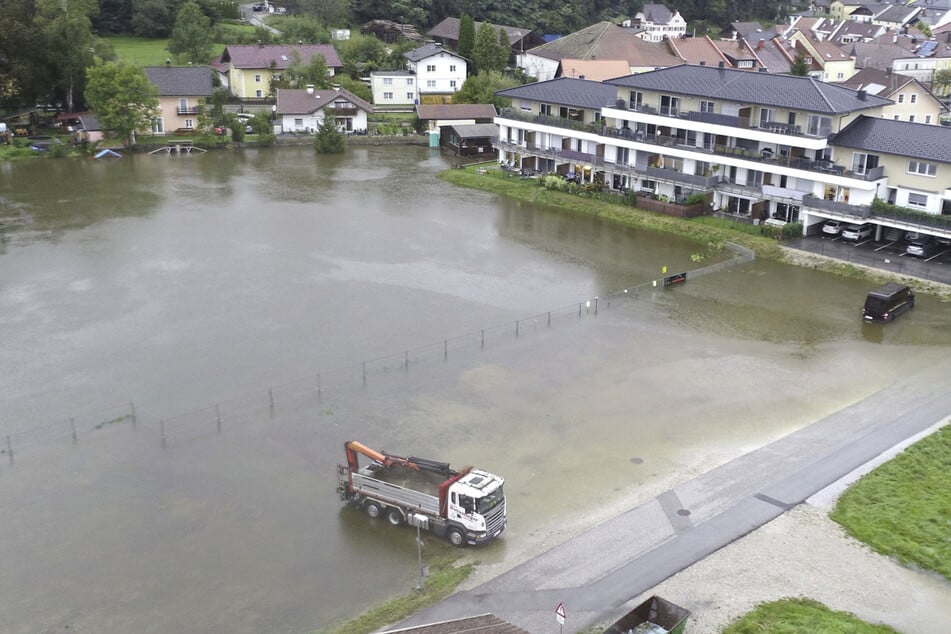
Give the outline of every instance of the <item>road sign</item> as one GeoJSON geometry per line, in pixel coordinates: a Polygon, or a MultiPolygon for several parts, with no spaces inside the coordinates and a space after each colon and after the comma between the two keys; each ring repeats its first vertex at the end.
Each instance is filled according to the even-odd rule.
{"type": "Polygon", "coordinates": [[[565,609],[563,603],[559,603],[555,610],[556,619],[559,624],[564,625],[566,618],[566,614],[565,609]]]}

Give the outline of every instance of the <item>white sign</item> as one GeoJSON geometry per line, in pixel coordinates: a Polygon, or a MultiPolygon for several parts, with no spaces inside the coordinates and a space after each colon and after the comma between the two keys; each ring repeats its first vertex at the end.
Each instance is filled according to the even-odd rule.
{"type": "Polygon", "coordinates": [[[556,619],[559,625],[564,625],[566,618],[566,614],[565,609],[563,603],[559,603],[555,610],[556,619]]]}

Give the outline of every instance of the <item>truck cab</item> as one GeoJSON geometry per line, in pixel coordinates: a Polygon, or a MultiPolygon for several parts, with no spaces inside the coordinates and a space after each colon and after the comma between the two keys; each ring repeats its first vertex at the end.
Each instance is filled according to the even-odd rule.
{"type": "MultiPolygon", "coordinates": [[[[506,508],[503,490],[504,478],[479,469],[473,469],[450,485],[447,498],[446,519],[465,528],[464,543],[480,544],[490,540],[499,535],[504,529],[506,522],[506,508]]],[[[456,539],[450,533],[450,540],[455,543],[456,539]]]]}

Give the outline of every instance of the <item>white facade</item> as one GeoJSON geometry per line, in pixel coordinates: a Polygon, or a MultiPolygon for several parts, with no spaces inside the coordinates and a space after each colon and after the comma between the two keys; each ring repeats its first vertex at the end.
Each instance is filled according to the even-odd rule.
{"type": "Polygon", "coordinates": [[[686,32],[686,21],[679,13],[679,11],[675,11],[668,22],[664,23],[656,23],[646,18],[643,13],[638,13],[634,21],[626,20],[621,24],[626,27],[631,27],[635,22],[642,30],[636,34],[645,41],[654,42],[658,42],[662,41],[666,38],[681,38],[685,36],[686,32]]]}
{"type": "MultiPolygon", "coordinates": [[[[302,114],[283,114],[279,121],[280,133],[314,134],[323,122],[325,113],[323,109],[312,113],[302,114]]],[[[358,109],[351,116],[345,119],[341,118],[338,122],[338,128],[341,132],[348,133],[367,130],[367,112],[358,109]]],[[[352,104],[347,105],[352,108],[352,104]]]]}
{"type": "Polygon", "coordinates": [[[522,53],[517,56],[517,66],[525,71],[528,76],[535,77],[539,82],[554,79],[561,61],[527,53],[522,53]]]}
{"type": "Polygon", "coordinates": [[[375,72],[370,74],[370,83],[373,102],[375,106],[384,108],[388,107],[411,107],[417,104],[419,99],[419,88],[417,78],[414,73],[406,71],[393,71],[391,72],[375,72]]]}
{"type": "Polygon", "coordinates": [[[421,98],[428,94],[452,94],[461,88],[467,77],[467,63],[465,59],[447,50],[440,50],[434,54],[415,61],[408,61],[409,70],[415,73],[418,85],[417,90],[421,98]]]}

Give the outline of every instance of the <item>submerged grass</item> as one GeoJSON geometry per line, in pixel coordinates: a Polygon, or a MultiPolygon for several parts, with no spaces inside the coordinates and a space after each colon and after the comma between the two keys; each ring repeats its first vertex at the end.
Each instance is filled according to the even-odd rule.
{"type": "Polygon", "coordinates": [[[426,580],[423,590],[395,598],[372,608],[358,617],[341,625],[320,630],[318,634],[368,634],[404,619],[427,607],[437,603],[450,595],[474,571],[474,564],[470,562],[456,567],[457,557],[445,557],[433,561],[430,565],[430,575],[426,580]]]}
{"type": "Polygon", "coordinates": [[[885,625],[873,625],[859,619],[850,613],[834,611],[814,600],[805,598],[790,598],[777,601],[763,603],[725,628],[722,634],[760,634],[767,632],[774,634],[801,634],[817,632],[828,634],[886,634],[897,633],[894,629],[885,625]]]}
{"type": "Polygon", "coordinates": [[[901,562],[932,570],[951,580],[951,489],[948,485],[947,475],[951,470],[951,426],[945,426],[934,434],[920,441],[862,478],[842,495],[831,515],[832,519],[842,525],[849,534],[867,544],[877,552],[893,557],[901,562]]]}

